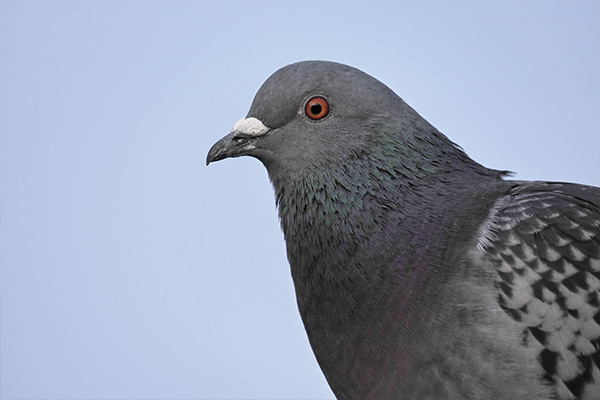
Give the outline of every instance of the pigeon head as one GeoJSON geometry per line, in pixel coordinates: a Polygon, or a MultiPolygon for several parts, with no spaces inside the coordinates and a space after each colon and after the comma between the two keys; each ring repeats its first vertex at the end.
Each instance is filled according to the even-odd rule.
{"type": "Polygon", "coordinates": [[[208,153],[207,164],[230,157],[249,156],[257,158],[266,166],[270,176],[274,182],[294,176],[344,169],[354,162],[367,163],[374,169],[400,172],[407,179],[413,177],[421,179],[423,175],[460,170],[499,177],[502,173],[484,168],[472,160],[456,145],[431,125],[384,84],[358,69],[334,62],[318,61],[303,61],[283,67],[268,78],[256,94],[247,116],[236,123],[230,133],[215,144],[208,153]]]}
{"type": "Polygon", "coordinates": [[[235,124],[231,132],[212,147],[207,157],[207,164],[221,159],[246,155],[256,157],[264,163],[271,175],[282,169],[300,168],[304,170],[329,166],[338,166],[370,153],[378,146],[402,147],[410,158],[422,152],[418,147],[429,147],[427,142],[415,143],[419,136],[429,136],[429,143],[447,139],[442,135],[431,135],[435,130],[387,86],[357,69],[337,63],[320,61],[306,61],[289,65],[279,70],[266,80],[256,95],[247,116],[235,124]]]}

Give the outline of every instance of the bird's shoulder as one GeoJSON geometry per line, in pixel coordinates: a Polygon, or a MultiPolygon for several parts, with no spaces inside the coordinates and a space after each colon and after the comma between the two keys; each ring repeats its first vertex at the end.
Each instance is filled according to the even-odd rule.
{"type": "Polygon", "coordinates": [[[497,200],[481,236],[480,245],[485,257],[494,267],[498,301],[506,313],[522,327],[522,346],[536,349],[547,380],[555,384],[557,399],[600,399],[600,188],[574,184],[538,182],[513,182],[512,190],[497,200]]]}

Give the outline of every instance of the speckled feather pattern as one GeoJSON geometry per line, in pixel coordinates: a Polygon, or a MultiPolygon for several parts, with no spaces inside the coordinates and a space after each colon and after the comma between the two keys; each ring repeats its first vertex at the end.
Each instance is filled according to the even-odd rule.
{"type": "Polygon", "coordinates": [[[524,183],[498,201],[490,228],[488,245],[483,247],[487,258],[492,262],[497,273],[498,302],[510,317],[521,325],[522,332],[522,346],[535,350],[545,372],[545,378],[555,386],[557,399],[600,399],[600,191],[596,188],[564,184],[524,183]]]}

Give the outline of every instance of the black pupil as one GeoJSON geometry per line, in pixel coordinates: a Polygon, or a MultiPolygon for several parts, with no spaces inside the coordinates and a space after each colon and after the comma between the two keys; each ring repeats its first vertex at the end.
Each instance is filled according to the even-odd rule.
{"type": "Polygon", "coordinates": [[[322,110],[322,106],[319,104],[313,104],[310,108],[311,113],[314,115],[316,115],[320,114],[322,110]]]}

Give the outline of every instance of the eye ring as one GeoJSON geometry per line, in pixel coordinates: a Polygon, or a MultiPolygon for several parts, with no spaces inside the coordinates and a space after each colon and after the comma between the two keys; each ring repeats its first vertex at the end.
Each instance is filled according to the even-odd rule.
{"type": "Polygon", "coordinates": [[[330,109],[328,101],[324,97],[320,96],[314,96],[307,101],[305,108],[305,113],[308,118],[314,121],[322,120],[324,118],[329,114],[329,109],[330,109]]]}

